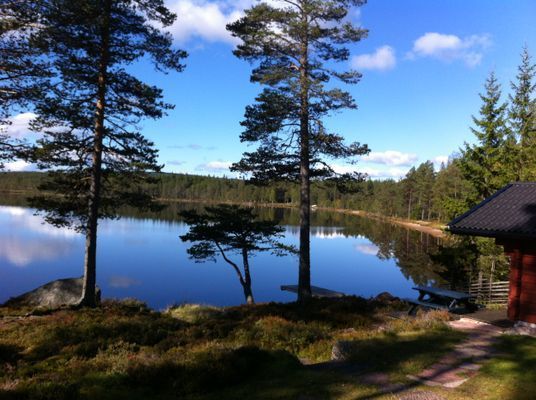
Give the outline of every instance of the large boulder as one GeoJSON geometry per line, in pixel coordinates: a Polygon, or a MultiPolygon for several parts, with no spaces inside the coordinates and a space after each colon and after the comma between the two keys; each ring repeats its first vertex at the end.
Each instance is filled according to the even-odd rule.
{"type": "MultiPolygon", "coordinates": [[[[83,282],[83,278],[69,278],[52,281],[31,291],[10,299],[2,305],[9,307],[32,307],[55,308],[65,306],[76,305],[80,300],[82,292],[83,282]]],[[[97,287],[97,300],[100,301],[101,291],[97,287]]]]}

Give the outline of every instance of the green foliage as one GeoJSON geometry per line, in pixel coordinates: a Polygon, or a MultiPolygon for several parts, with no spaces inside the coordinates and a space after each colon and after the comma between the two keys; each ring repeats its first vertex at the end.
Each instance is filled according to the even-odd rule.
{"type": "MultiPolygon", "coordinates": [[[[281,6],[262,2],[245,11],[245,16],[227,27],[231,33],[242,41],[233,53],[238,57],[257,64],[250,79],[266,86],[254,104],[246,108],[245,119],[241,124],[245,129],[241,136],[242,141],[260,143],[257,152],[245,153],[242,160],[231,168],[243,173],[259,184],[285,179],[298,181],[304,172],[303,167],[307,162],[308,178],[334,178],[337,174],[325,160],[336,158],[350,158],[367,153],[368,149],[358,143],[344,145],[341,135],[327,132],[321,121],[328,114],[347,108],[357,108],[350,94],[328,84],[332,78],[348,84],[356,84],[362,76],[356,71],[338,71],[332,68],[332,63],[348,61],[349,51],[344,45],[357,42],[366,36],[367,31],[345,20],[351,6],[360,6],[364,1],[313,2],[300,0],[296,2],[285,1],[281,6]]],[[[340,182],[346,182],[352,178],[346,174],[340,182]]]]}
{"type": "Polygon", "coordinates": [[[507,147],[509,134],[506,119],[507,103],[501,103],[501,88],[493,72],[487,78],[485,85],[485,93],[480,94],[482,104],[480,110],[480,118],[472,117],[476,128],[470,128],[477,140],[477,144],[473,145],[465,144],[460,161],[460,167],[465,178],[471,182],[475,189],[475,198],[471,199],[473,204],[483,200],[505,185],[511,178],[511,170],[508,166],[510,154],[507,147]]]}
{"type": "Polygon", "coordinates": [[[318,342],[320,342],[331,337],[330,331],[329,327],[321,323],[311,322],[307,323],[298,321],[289,321],[283,318],[275,316],[270,316],[256,321],[254,325],[237,331],[236,336],[237,340],[244,343],[252,343],[257,345],[261,348],[269,349],[274,348],[281,348],[293,354],[299,354],[307,351],[309,347],[318,342]]]}
{"type": "Polygon", "coordinates": [[[528,181],[532,181],[536,180],[536,119],[534,94],[536,87],[536,82],[534,79],[536,75],[536,64],[533,64],[529,53],[526,46],[521,55],[521,63],[518,68],[518,73],[516,77],[516,82],[512,82],[511,86],[513,93],[509,95],[510,106],[509,111],[509,122],[511,133],[512,151],[515,158],[515,171],[516,180],[528,181]]]}
{"type": "Polygon", "coordinates": [[[329,161],[335,159],[345,159],[355,163],[358,156],[368,153],[368,147],[359,143],[345,144],[341,134],[328,132],[323,121],[330,114],[346,109],[356,109],[356,104],[349,93],[333,85],[333,79],[346,84],[356,84],[362,75],[356,71],[340,71],[334,67],[339,63],[348,61],[350,52],[346,46],[358,42],[367,35],[367,31],[352,23],[347,17],[352,6],[361,6],[365,1],[358,0],[318,1],[302,0],[284,0],[280,2],[259,2],[246,10],[243,17],[226,27],[240,41],[233,53],[254,65],[250,80],[264,86],[255,103],[246,107],[245,118],[241,123],[244,128],[240,138],[242,142],[255,143],[259,145],[255,151],[245,153],[240,161],[232,165],[231,170],[239,172],[253,183],[263,185],[275,181],[300,182],[300,245],[298,291],[298,302],[311,297],[310,276],[310,232],[311,180],[325,180],[336,184],[340,189],[347,190],[363,177],[361,173],[337,173],[329,161]]]}
{"type": "MultiPolygon", "coordinates": [[[[250,204],[275,204],[285,206],[297,206],[300,200],[299,188],[297,184],[287,182],[266,186],[255,186],[238,179],[180,174],[159,174],[153,177],[158,181],[155,185],[142,185],[143,190],[156,198],[171,201],[179,199],[197,203],[206,201],[222,203],[231,202],[250,204]]],[[[355,193],[341,193],[336,186],[317,183],[313,183],[311,190],[311,202],[321,207],[329,207],[352,210],[361,210],[391,217],[407,217],[407,197],[403,196],[407,180],[398,181],[390,180],[374,181],[370,180],[359,184],[359,191],[355,193]]],[[[453,161],[437,173],[433,189],[431,212],[425,211],[425,220],[447,221],[467,210],[466,197],[471,189],[469,183],[461,177],[453,161]],[[453,175],[442,185],[434,186],[447,175],[453,175]],[[452,207],[447,206],[449,201],[453,203],[452,207]]],[[[36,193],[37,187],[46,179],[46,174],[32,172],[0,173],[0,188],[1,192],[32,194],[36,193]]],[[[412,218],[420,218],[422,210],[412,208],[415,212],[412,218]]]]}
{"type": "Polygon", "coordinates": [[[183,70],[179,60],[186,55],[183,51],[171,49],[172,38],[154,27],[154,23],[169,26],[176,16],[165,8],[161,0],[112,2],[91,0],[77,2],[63,1],[46,1],[39,22],[42,26],[34,39],[36,47],[48,58],[50,72],[55,76],[41,90],[42,98],[36,103],[36,112],[39,116],[33,123],[33,129],[45,134],[27,156],[41,168],[51,171],[41,187],[44,195],[36,196],[32,204],[45,213],[46,220],[55,225],[71,226],[82,231],[87,229],[91,201],[98,203],[98,217],[114,217],[118,207],[124,204],[142,207],[150,207],[150,196],[140,188],[153,180],[145,171],[158,171],[157,150],[138,130],[138,124],[144,118],[160,118],[171,105],[162,102],[162,91],[139,80],[124,68],[145,56],[150,58],[158,70],[183,70]],[[102,190],[98,190],[102,178],[102,190]],[[61,196],[49,196],[50,192],[61,196]]]}
{"type": "Polygon", "coordinates": [[[295,253],[294,247],[283,245],[277,240],[283,237],[284,227],[278,226],[276,221],[259,220],[255,214],[253,208],[243,208],[233,205],[220,205],[216,207],[206,207],[203,215],[194,210],[180,212],[181,216],[190,227],[189,232],[181,236],[181,240],[196,243],[187,250],[191,258],[197,261],[211,260],[215,261],[215,256],[220,255],[235,271],[244,290],[247,303],[254,303],[251,287],[251,282],[249,257],[255,253],[262,252],[270,252],[275,255],[281,256],[290,253],[295,253]],[[242,260],[242,269],[233,261],[228,256],[233,253],[239,255],[242,260]]]}
{"type": "Polygon", "coordinates": [[[233,205],[220,205],[215,207],[205,207],[205,214],[198,214],[195,210],[181,212],[181,216],[190,227],[189,233],[181,236],[182,241],[198,242],[187,251],[191,257],[197,260],[213,259],[218,254],[237,252],[242,255],[244,251],[248,254],[269,251],[278,255],[283,255],[288,248],[276,240],[283,237],[284,228],[280,226],[274,221],[258,220],[253,208],[245,208],[233,205]]]}

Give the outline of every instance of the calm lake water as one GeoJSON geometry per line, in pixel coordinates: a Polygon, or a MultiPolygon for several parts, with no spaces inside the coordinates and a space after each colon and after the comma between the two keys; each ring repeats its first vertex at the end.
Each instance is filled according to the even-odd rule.
{"type": "MultiPolygon", "coordinates": [[[[161,309],[171,304],[190,302],[219,305],[235,305],[243,302],[243,292],[233,270],[224,261],[197,263],[189,260],[186,251],[189,245],[178,238],[189,229],[176,215],[179,210],[193,207],[186,204],[172,204],[162,213],[150,215],[125,214],[120,220],[102,221],[99,228],[97,281],[105,298],[135,298],[147,302],[152,308],[161,309]]],[[[311,240],[312,284],[341,292],[368,297],[387,291],[397,296],[415,296],[412,285],[442,281],[441,272],[445,269],[431,260],[430,255],[437,250],[438,240],[427,235],[370,219],[335,213],[317,212],[313,214],[311,240]]],[[[10,298],[55,279],[81,276],[83,271],[84,237],[68,229],[58,229],[46,224],[31,209],[15,205],[2,205],[0,209],[0,304],[10,298]]],[[[262,253],[251,260],[254,297],[258,302],[295,300],[295,294],[280,291],[280,285],[297,284],[298,269],[296,256],[276,257],[262,253]]],[[[286,229],[285,243],[298,245],[298,216],[295,211],[286,209],[264,209],[259,211],[265,218],[276,218],[286,229]]]]}

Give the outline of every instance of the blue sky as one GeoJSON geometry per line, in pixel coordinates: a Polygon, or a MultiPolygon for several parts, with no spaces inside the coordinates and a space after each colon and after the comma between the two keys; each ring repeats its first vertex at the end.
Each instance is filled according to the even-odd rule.
{"type": "MultiPolygon", "coordinates": [[[[346,87],[355,97],[359,109],[334,115],[327,122],[328,127],[352,141],[367,143],[373,152],[355,168],[380,178],[402,176],[411,166],[427,160],[440,160],[457,151],[464,141],[474,140],[470,132],[471,114],[477,114],[480,103],[478,95],[489,72],[494,70],[505,91],[509,91],[509,80],[514,78],[522,46],[526,43],[532,55],[536,55],[536,0],[501,1],[497,0],[453,0],[445,1],[411,0],[401,1],[371,0],[368,4],[352,12],[352,18],[370,31],[369,37],[351,48],[352,58],[347,64],[355,67],[365,75],[358,85],[346,87]]],[[[253,4],[254,0],[167,0],[167,5],[178,13],[178,20],[171,29],[177,46],[190,52],[185,73],[160,75],[148,65],[140,64],[134,68],[139,77],[163,88],[166,100],[177,106],[166,118],[144,123],[143,133],[154,142],[160,151],[160,161],[166,165],[164,171],[219,175],[230,175],[226,167],[249,148],[239,141],[244,107],[252,102],[260,87],[249,82],[250,65],[234,57],[231,52],[235,43],[225,30],[225,24],[239,17],[244,8],[253,4]]],[[[25,119],[19,115],[19,121],[11,128],[14,135],[21,131],[25,119]]],[[[11,165],[16,170],[21,165],[11,165]]]]}

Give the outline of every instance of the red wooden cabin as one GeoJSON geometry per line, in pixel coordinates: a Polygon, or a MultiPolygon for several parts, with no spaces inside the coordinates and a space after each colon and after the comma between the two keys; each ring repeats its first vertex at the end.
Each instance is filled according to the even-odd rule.
{"type": "Polygon", "coordinates": [[[495,239],[497,244],[504,246],[504,251],[510,258],[510,284],[508,308],[508,317],[512,320],[536,324],[536,182],[509,184],[464,214],[450,222],[448,226],[449,230],[455,234],[490,237],[495,239]]]}

